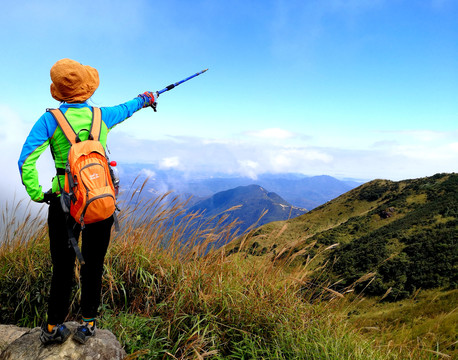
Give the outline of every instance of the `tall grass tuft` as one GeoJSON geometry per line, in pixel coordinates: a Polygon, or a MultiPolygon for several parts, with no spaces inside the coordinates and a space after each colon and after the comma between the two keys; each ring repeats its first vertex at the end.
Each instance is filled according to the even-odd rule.
{"type": "MultiPolygon", "coordinates": [[[[211,245],[229,242],[237,226],[236,222],[226,224],[226,216],[206,220],[200,213],[185,213],[185,203],[171,193],[152,199],[142,200],[136,190],[128,198],[120,217],[121,232],[113,232],[112,242],[106,257],[103,281],[100,325],[114,332],[129,354],[130,359],[397,359],[395,350],[387,351],[361,336],[346,322],[340,311],[344,295],[331,290],[327,284],[310,284],[310,264],[313,258],[300,268],[285,270],[287,260],[280,257],[272,260],[265,257],[248,260],[245,252],[226,253],[225,247],[216,249],[211,245]]],[[[26,216],[19,230],[11,233],[0,245],[0,322],[32,326],[40,324],[46,312],[46,298],[50,287],[51,264],[45,223],[26,216]]],[[[78,315],[79,288],[75,285],[73,302],[68,319],[76,319],[78,315]]],[[[77,264],[75,276],[79,273],[77,264]]]]}
{"type": "Polygon", "coordinates": [[[1,210],[2,215],[0,241],[0,323],[16,323],[20,325],[37,325],[39,317],[45,305],[50,283],[51,267],[45,222],[41,212],[33,216],[29,206],[20,201],[16,204],[6,203],[1,210]]]}

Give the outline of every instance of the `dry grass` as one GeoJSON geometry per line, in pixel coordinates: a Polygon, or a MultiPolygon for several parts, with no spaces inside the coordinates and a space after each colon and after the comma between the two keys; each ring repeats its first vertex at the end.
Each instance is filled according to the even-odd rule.
{"type": "MultiPolygon", "coordinates": [[[[132,206],[124,206],[120,219],[121,231],[113,234],[112,242],[106,257],[103,281],[101,324],[114,332],[130,354],[129,358],[216,359],[242,359],[247,358],[286,359],[397,359],[395,349],[384,350],[374,342],[365,340],[345,320],[342,309],[352,288],[339,293],[332,289],[332,284],[317,282],[316,272],[325,270],[314,263],[326,249],[315,250],[303,265],[292,269],[287,266],[295,256],[291,254],[293,246],[286,246],[272,259],[258,257],[255,261],[247,261],[243,246],[250,243],[250,232],[241,236],[239,252],[228,254],[225,247],[213,249],[212,244],[229,242],[238,223],[224,224],[225,218],[207,220],[197,213],[186,214],[184,203],[170,193],[152,200],[136,201],[139,192],[133,192],[129,199],[132,206]],[[312,265],[315,276],[311,279],[312,265]]],[[[40,324],[46,311],[46,298],[49,291],[51,267],[45,224],[40,220],[25,216],[16,230],[10,229],[0,246],[0,321],[28,326],[40,324]]],[[[73,307],[68,319],[75,318],[78,312],[79,288],[75,286],[73,307]]],[[[14,210],[10,208],[3,210],[4,219],[9,223],[14,210]]],[[[300,255],[307,255],[308,247],[304,247],[300,255]]]]}

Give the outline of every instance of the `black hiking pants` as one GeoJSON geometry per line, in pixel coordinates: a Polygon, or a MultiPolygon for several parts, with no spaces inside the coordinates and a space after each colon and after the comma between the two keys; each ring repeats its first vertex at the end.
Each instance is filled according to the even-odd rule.
{"type": "MultiPolygon", "coordinates": [[[[62,209],[59,198],[53,198],[49,206],[48,219],[51,258],[53,266],[51,288],[48,303],[48,324],[62,324],[65,320],[69,311],[71,291],[75,280],[75,261],[76,255],[72,247],[69,247],[68,236],[68,231],[65,214],[62,209]]],[[[81,251],[86,264],[81,266],[80,278],[81,282],[81,315],[86,318],[93,318],[97,317],[100,300],[104,258],[109,244],[113,217],[100,222],[85,225],[83,231],[70,215],[71,224],[73,227],[76,240],[82,231],[82,244],[81,251]]]]}

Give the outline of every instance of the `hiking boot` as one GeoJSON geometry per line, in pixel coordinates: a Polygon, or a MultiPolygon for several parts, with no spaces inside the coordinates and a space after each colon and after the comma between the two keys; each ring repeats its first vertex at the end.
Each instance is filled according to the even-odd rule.
{"type": "Polygon", "coordinates": [[[54,326],[51,332],[48,331],[48,324],[44,323],[41,329],[40,339],[43,345],[45,345],[53,343],[61,343],[65,342],[68,337],[69,337],[71,333],[69,329],[63,324],[54,326]]]}
{"type": "Polygon", "coordinates": [[[73,334],[73,339],[82,344],[85,344],[87,340],[91,337],[95,335],[96,328],[96,324],[95,320],[94,320],[87,322],[83,322],[83,324],[77,328],[77,329],[74,335],[73,334]]]}

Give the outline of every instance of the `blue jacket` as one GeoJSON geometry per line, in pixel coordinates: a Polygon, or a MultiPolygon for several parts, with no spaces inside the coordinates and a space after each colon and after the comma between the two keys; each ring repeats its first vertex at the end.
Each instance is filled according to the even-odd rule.
{"type": "MultiPolygon", "coordinates": [[[[38,179],[38,173],[36,167],[36,162],[49,145],[55,162],[55,167],[64,169],[67,161],[67,157],[70,146],[65,136],[50,112],[45,112],[38,120],[33,127],[24,144],[22,150],[18,163],[21,178],[27,192],[33,201],[39,202],[43,200],[43,191],[38,179]]],[[[137,111],[143,107],[145,100],[141,97],[137,97],[132,100],[116,106],[101,108],[102,124],[102,128],[100,136],[100,141],[105,149],[108,132],[115,126],[131,116],[137,111]]],[[[82,129],[89,129],[92,121],[92,107],[86,103],[63,103],[59,108],[64,114],[76,133],[82,129]]],[[[56,192],[60,190],[59,183],[64,185],[64,175],[58,175],[53,178],[52,185],[52,191],[56,192]]],[[[87,139],[88,133],[82,131],[81,136],[82,141],[87,139]]]]}

